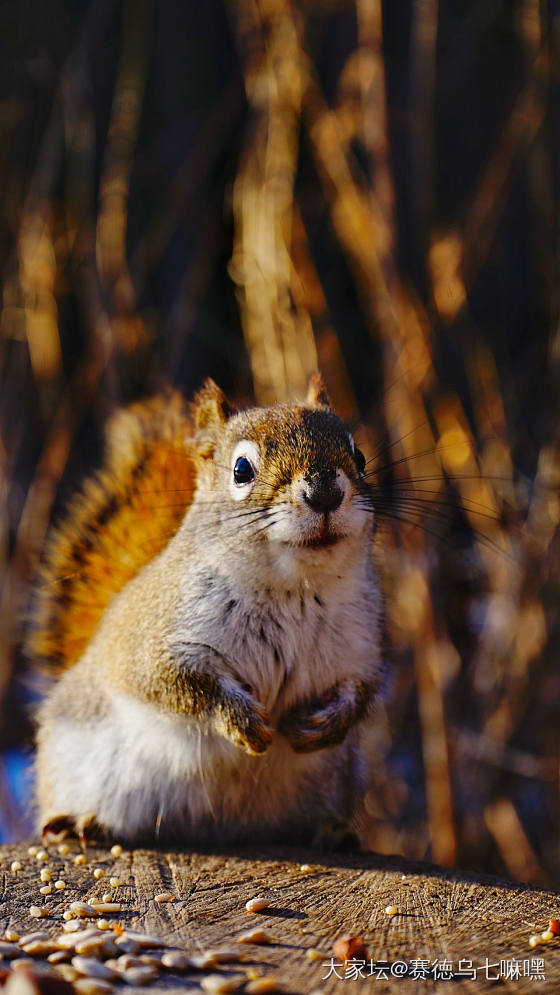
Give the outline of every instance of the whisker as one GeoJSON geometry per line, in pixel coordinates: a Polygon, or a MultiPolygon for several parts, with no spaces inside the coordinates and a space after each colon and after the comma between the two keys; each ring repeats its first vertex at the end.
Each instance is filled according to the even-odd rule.
{"type": "MultiPolygon", "coordinates": [[[[430,423],[426,419],[418,425],[386,446],[380,446],[376,453],[371,458],[366,461],[366,465],[377,459],[384,449],[390,450],[403,441],[430,423]]],[[[389,438],[389,429],[386,428],[383,435],[383,438],[389,438]]]]}
{"type": "MultiPolygon", "coordinates": [[[[363,476],[367,477],[389,471],[395,467],[412,460],[422,458],[429,455],[433,455],[443,451],[452,450],[456,447],[451,444],[447,446],[441,446],[437,445],[426,449],[414,454],[406,455],[390,462],[380,467],[374,467],[363,476]]],[[[442,476],[446,473],[442,468],[442,476]]]]}
{"type": "Polygon", "coordinates": [[[374,503],[377,507],[384,503],[393,502],[399,506],[405,503],[410,506],[414,505],[420,509],[433,508],[456,510],[465,510],[497,522],[500,518],[499,512],[494,512],[490,506],[484,505],[469,498],[461,498],[429,497],[425,498],[411,491],[406,493],[400,492],[393,498],[381,495],[374,495],[374,503]]]}

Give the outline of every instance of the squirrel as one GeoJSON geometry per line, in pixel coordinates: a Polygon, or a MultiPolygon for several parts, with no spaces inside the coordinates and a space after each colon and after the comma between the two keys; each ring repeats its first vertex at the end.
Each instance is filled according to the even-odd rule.
{"type": "Polygon", "coordinates": [[[372,557],[373,503],[365,476],[365,459],[344,424],[333,411],[321,376],[312,377],[305,402],[236,410],[213,381],[207,380],[190,405],[176,392],[131,405],[109,421],[106,465],[86,485],[51,538],[45,558],[31,647],[57,674],[38,713],[36,775],[39,822],[44,834],[74,832],[83,837],[134,843],[210,844],[248,840],[278,840],[322,843],[355,817],[365,776],[359,729],[373,709],[382,679],[379,585],[372,557]]]}

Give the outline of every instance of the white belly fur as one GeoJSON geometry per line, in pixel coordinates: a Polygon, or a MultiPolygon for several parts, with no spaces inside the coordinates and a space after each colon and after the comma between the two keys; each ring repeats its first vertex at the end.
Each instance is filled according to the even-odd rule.
{"type": "Polygon", "coordinates": [[[55,789],[54,810],[60,813],[96,813],[98,824],[111,828],[111,833],[122,841],[159,838],[208,840],[252,836],[304,823],[314,824],[326,814],[343,815],[340,794],[353,762],[352,736],[338,747],[305,755],[294,754],[285,740],[278,735],[263,757],[248,756],[216,734],[203,730],[200,723],[183,717],[166,715],[154,706],[121,694],[112,696],[110,713],[100,722],[78,726],[70,720],[58,722],[56,736],[50,738],[47,749],[47,766],[56,772],[66,768],[67,777],[54,776],[55,789]]]}

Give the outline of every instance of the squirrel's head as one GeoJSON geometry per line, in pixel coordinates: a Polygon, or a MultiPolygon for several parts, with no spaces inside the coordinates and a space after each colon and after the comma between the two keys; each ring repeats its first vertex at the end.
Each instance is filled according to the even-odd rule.
{"type": "Polygon", "coordinates": [[[352,435],[332,409],[322,379],[316,375],[311,381],[305,403],[235,411],[215,383],[208,380],[195,399],[194,414],[196,428],[198,500],[217,500],[241,537],[264,544],[274,544],[275,552],[292,551],[299,561],[316,562],[319,555],[342,545],[346,540],[371,533],[373,521],[371,496],[364,477],[365,457],[355,445],[352,435]]]}

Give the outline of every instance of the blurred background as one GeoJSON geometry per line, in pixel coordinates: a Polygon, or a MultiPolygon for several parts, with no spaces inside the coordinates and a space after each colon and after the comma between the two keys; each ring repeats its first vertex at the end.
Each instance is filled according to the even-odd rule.
{"type": "Polygon", "coordinates": [[[375,550],[386,598],[388,667],[385,699],[366,738],[372,776],[367,798],[367,840],[375,850],[509,875],[541,885],[560,886],[559,704],[560,700],[560,393],[559,388],[560,0],[299,0],[88,0],[5,0],[0,9],[0,265],[2,276],[0,350],[0,840],[30,835],[33,683],[22,646],[31,588],[49,525],[102,456],[103,424],[116,406],[151,394],[168,382],[191,394],[209,374],[240,404],[302,397],[310,373],[320,367],[335,405],[366,454],[379,516],[375,550]]]}

